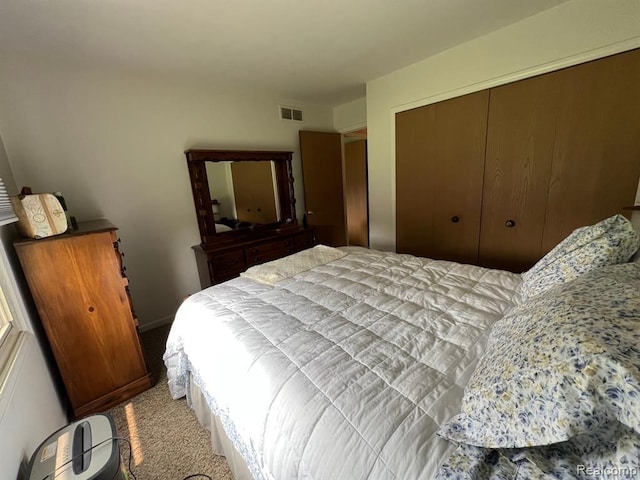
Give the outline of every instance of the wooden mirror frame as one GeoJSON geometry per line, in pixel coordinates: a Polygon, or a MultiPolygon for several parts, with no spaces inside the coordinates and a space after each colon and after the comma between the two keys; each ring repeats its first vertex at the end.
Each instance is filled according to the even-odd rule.
{"type": "Polygon", "coordinates": [[[292,167],[292,152],[280,151],[246,151],[190,149],[185,151],[202,245],[232,241],[254,236],[258,232],[281,227],[293,227],[298,225],[295,208],[296,201],[294,194],[292,167]],[[206,162],[222,162],[225,161],[273,161],[275,168],[278,200],[280,209],[280,221],[267,225],[262,225],[254,229],[241,229],[222,232],[216,232],[206,167],[206,162]]]}

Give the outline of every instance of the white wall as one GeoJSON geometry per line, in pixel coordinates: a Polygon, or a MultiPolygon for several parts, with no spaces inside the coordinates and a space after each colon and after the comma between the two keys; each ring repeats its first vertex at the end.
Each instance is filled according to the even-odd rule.
{"type": "Polygon", "coordinates": [[[372,248],[395,250],[395,113],[412,108],[553,70],[640,46],[640,2],[636,0],[573,0],[522,21],[367,83],[367,110],[370,222],[370,239],[372,248]]]}
{"type": "Polygon", "coordinates": [[[0,73],[0,126],[9,160],[18,184],[31,186],[36,191],[62,191],[71,213],[80,220],[105,217],[118,226],[134,303],[142,328],[172,317],[182,297],[200,289],[192,246],[200,242],[184,153],[187,148],[281,149],[294,151],[295,186],[299,218],[304,207],[297,131],[301,128],[332,129],[332,108],[302,105],[294,100],[213,85],[201,85],[112,72],[86,70],[47,61],[6,58],[0,73]],[[278,104],[295,104],[304,108],[305,124],[278,120],[278,104]]]}
{"type": "Polygon", "coordinates": [[[55,391],[40,348],[31,334],[24,344],[17,367],[13,373],[17,378],[12,388],[1,394],[9,396],[8,404],[0,418],[0,478],[9,480],[16,479],[21,460],[28,460],[41,442],[50,434],[67,423],[66,419],[55,391]]]}
{"type": "Polygon", "coordinates": [[[366,105],[367,101],[366,97],[334,107],[333,113],[334,130],[345,133],[366,127],[367,115],[366,105]]]}
{"type": "Polygon", "coordinates": [[[233,185],[233,180],[231,166],[232,162],[207,162],[206,167],[209,190],[212,199],[216,199],[221,204],[218,206],[219,212],[217,219],[223,217],[232,218],[237,218],[233,185]]]}
{"type": "MultiPolygon", "coordinates": [[[[0,479],[16,479],[20,463],[24,459],[29,459],[35,449],[50,433],[66,424],[66,417],[54,387],[41,349],[34,335],[28,309],[23,300],[20,288],[27,291],[19,274],[17,276],[12,272],[6,272],[10,277],[13,288],[5,292],[13,307],[12,309],[17,321],[21,322],[28,331],[21,336],[17,353],[8,377],[0,382],[0,479]]],[[[0,255],[6,255],[11,262],[13,270],[19,269],[12,244],[16,232],[11,224],[0,228],[0,255]]],[[[0,139],[0,176],[4,181],[10,194],[17,194],[14,180],[7,161],[1,137],[0,139]]]]}

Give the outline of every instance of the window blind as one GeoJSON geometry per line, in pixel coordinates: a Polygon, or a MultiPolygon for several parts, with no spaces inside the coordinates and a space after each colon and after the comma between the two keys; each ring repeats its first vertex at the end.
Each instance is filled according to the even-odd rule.
{"type": "Polygon", "coordinates": [[[0,226],[8,224],[14,222],[19,221],[15,213],[5,186],[3,181],[0,177],[0,226]]]}

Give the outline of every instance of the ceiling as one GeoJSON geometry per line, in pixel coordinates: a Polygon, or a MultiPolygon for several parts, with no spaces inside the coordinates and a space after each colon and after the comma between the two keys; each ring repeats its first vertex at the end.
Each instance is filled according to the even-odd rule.
{"type": "Polygon", "coordinates": [[[0,54],[62,61],[87,67],[144,72],[172,77],[196,79],[218,85],[232,85],[268,91],[291,99],[325,105],[337,105],[365,96],[365,82],[560,4],[565,0],[186,0],[0,0],[0,54]]]}

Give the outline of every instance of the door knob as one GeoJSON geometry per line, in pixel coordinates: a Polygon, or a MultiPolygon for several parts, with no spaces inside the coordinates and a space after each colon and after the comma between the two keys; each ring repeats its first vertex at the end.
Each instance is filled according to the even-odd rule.
{"type": "Polygon", "coordinates": [[[451,218],[451,222],[453,223],[457,223],[461,220],[460,219],[458,216],[454,216],[451,218]]]}
{"type": "Polygon", "coordinates": [[[306,211],[305,214],[308,215],[313,215],[316,213],[313,211],[306,211]]]}
{"type": "Polygon", "coordinates": [[[508,228],[511,228],[515,226],[516,224],[514,220],[508,220],[505,222],[505,226],[508,228]]]}

